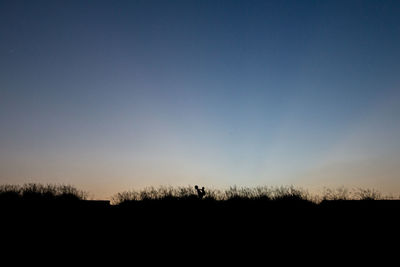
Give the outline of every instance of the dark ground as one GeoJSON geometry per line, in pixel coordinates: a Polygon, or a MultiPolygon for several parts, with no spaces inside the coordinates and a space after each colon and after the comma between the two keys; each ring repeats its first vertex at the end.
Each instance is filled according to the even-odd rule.
{"type": "MultiPolygon", "coordinates": [[[[271,259],[283,254],[283,258],[279,258],[282,263],[301,257],[313,259],[318,255],[328,254],[331,261],[346,255],[355,256],[362,247],[363,257],[376,255],[377,251],[399,237],[399,223],[400,201],[329,201],[316,204],[308,202],[218,201],[195,200],[187,201],[158,201],[140,201],[117,206],[111,206],[88,201],[38,203],[26,202],[1,204],[2,243],[6,245],[5,256],[7,251],[22,251],[24,255],[42,255],[44,260],[49,255],[66,260],[89,256],[96,260],[113,255],[115,261],[131,257],[132,262],[145,255],[153,255],[145,259],[150,262],[176,260],[189,256],[211,263],[210,258],[222,256],[228,262],[244,257],[248,260],[247,265],[254,261],[271,259]],[[367,249],[372,249],[376,254],[368,254],[367,249]]],[[[388,247],[396,248],[397,244],[388,247]]]]}

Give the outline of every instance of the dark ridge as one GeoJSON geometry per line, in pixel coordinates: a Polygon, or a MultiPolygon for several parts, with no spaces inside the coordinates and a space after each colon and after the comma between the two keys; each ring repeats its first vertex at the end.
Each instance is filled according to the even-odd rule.
{"type": "Polygon", "coordinates": [[[266,191],[230,189],[220,195],[205,188],[205,195],[200,197],[190,188],[182,189],[164,188],[139,192],[120,193],[118,197],[125,196],[122,202],[111,201],[87,200],[81,194],[65,195],[61,193],[47,194],[43,187],[33,187],[42,189],[25,194],[21,187],[15,187],[19,190],[1,190],[0,195],[0,223],[3,230],[2,241],[8,249],[27,252],[32,251],[39,253],[54,251],[91,251],[95,257],[109,256],[110,250],[123,251],[135,257],[151,252],[154,258],[164,252],[170,255],[187,251],[194,253],[220,253],[224,250],[235,251],[235,255],[248,249],[252,252],[262,248],[261,255],[272,252],[267,247],[282,251],[301,251],[308,253],[316,248],[339,247],[350,244],[364,244],[364,240],[381,240],[374,244],[384,243],[384,237],[391,236],[398,231],[398,214],[400,214],[400,200],[370,200],[326,199],[320,202],[312,201],[309,195],[290,189],[283,189],[266,191]]]}
{"type": "Polygon", "coordinates": [[[356,220],[366,218],[370,221],[380,218],[392,218],[398,215],[400,210],[400,200],[386,200],[374,191],[366,190],[344,194],[342,189],[336,194],[331,190],[319,200],[304,190],[291,187],[269,188],[271,187],[243,188],[232,187],[224,191],[192,187],[175,188],[171,187],[148,188],[141,191],[129,191],[116,194],[111,201],[105,200],[86,200],[87,193],[70,186],[28,184],[22,186],[8,185],[0,187],[0,208],[6,220],[21,217],[28,219],[46,220],[53,217],[62,217],[72,221],[102,219],[100,220],[123,224],[128,221],[135,223],[151,224],[157,221],[175,222],[178,226],[182,221],[189,220],[191,224],[210,224],[220,222],[225,222],[229,224],[252,222],[256,223],[286,222],[291,220],[318,221],[323,218],[336,219],[356,220]]]}

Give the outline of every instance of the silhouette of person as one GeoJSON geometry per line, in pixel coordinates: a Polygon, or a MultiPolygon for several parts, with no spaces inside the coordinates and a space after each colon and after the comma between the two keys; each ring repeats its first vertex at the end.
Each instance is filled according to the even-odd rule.
{"type": "Polygon", "coordinates": [[[195,188],[197,192],[199,199],[202,199],[203,198],[205,194],[205,190],[203,186],[202,189],[198,189],[200,188],[196,185],[195,184],[195,188]]]}

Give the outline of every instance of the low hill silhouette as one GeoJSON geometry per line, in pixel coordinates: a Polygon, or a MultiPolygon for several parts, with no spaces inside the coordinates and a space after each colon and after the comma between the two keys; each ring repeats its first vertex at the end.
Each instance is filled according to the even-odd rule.
{"type": "Polygon", "coordinates": [[[298,216],[311,218],[329,214],[346,215],[349,219],[355,214],[371,215],[377,212],[384,212],[396,214],[400,211],[400,201],[395,199],[383,196],[375,190],[366,189],[359,189],[352,191],[341,188],[333,190],[327,189],[322,196],[313,195],[303,189],[291,186],[281,187],[231,187],[225,190],[203,188],[203,191],[193,186],[183,187],[150,187],[137,191],[127,191],[118,193],[113,196],[111,201],[87,200],[88,193],[69,185],[56,185],[26,184],[24,185],[6,185],[0,186],[0,207],[3,212],[13,212],[22,215],[26,213],[42,212],[41,216],[49,216],[53,214],[62,214],[67,211],[83,218],[89,214],[105,216],[104,219],[118,218],[118,216],[146,219],[150,221],[152,217],[168,217],[172,220],[178,220],[182,217],[200,221],[208,217],[222,219],[229,217],[245,218],[249,220],[254,218],[258,220],[268,218],[284,218],[288,216],[298,216]]]}
{"type": "Polygon", "coordinates": [[[48,249],[62,248],[67,251],[78,248],[82,251],[92,250],[96,255],[111,248],[123,249],[130,253],[144,250],[155,252],[167,251],[169,253],[188,250],[195,254],[201,251],[216,252],[227,248],[240,251],[247,248],[252,250],[270,247],[293,251],[300,250],[306,252],[317,245],[323,248],[330,246],[342,247],[349,244],[370,242],[372,238],[383,241],[398,231],[398,215],[400,211],[400,201],[387,199],[373,190],[360,190],[352,192],[341,189],[328,191],[323,197],[318,198],[301,189],[290,187],[268,187],[244,188],[232,187],[226,190],[216,190],[205,188],[205,195],[200,197],[194,187],[152,187],[137,191],[128,191],[115,194],[110,202],[88,200],[85,192],[70,186],[27,184],[20,186],[0,186],[0,211],[4,242],[9,248],[29,245],[25,251],[35,249],[39,250],[43,245],[48,249]],[[351,237],[351,242],[345,241],[351,237]]]}

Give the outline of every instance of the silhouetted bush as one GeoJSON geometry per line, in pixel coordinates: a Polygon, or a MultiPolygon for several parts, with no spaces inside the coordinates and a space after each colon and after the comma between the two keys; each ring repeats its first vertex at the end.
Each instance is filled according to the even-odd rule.
{"type": "Polygon", "coordinates": [[[351,190],[348,189],[343,187],[333,189],[325,188],[322,197],[322,201],[334,201],[357,200],[377,200],[392,199],[392,197],[387,196],[383,196],[381,193],[374,189],[370,189],[358,188],[351,190]]]}
{"type": "Polygon", "coordinates": [[[328,188],[324,188],[323,197],[322,195],[322,200],[331,200],[329,201],[336,200],[347,200],[352,199],[352,194],[348,189],[343,187],[339,187],[339,188],[332,189],[328,188]]]}
{"type": "Polygon", "coordinates": [[[381,193],[373,189],[366,189],[358,188],[356,192],[355,193],[356,198],[360,200],[377,200],[382,199],[382,197],[381,193]]]}
{"type": "MultiPolygon", "coordinates": [[[[201,200],[201,203],[223,202],[236,203],[240,202],[277,203],[310,203],[317,204],[326,201],[369,200],[375,200],[394,199],[385,196],[373,189],[365,189],[359,188],[352,190],[341,187],[334,189],[329,189],[325,188],[322,195],[312,195],[306,190],[292,186],[270,187],[266,186],[250,187],[242,187],[232,186],[224,190],[209,188],[205,188],[205,196],[201,199],[199,198],[195,189],[193,186],[180,187],[164,186],[158,187],[147,187],[141,190],[134,190],[121,192],[114,195],[110,202],[115,205],[125,205],[130,203],[147,202],[197,202],[201,200]]],[[[41,184],[30,183],[22,185],[0,185],[0,203],[15,202],[72,202],[87,199],[87,193],[74,187],[69,185],[41,184]]]]}
{"type": "Polygon", "coordinates": [[[128,202],[140,201],[169,200],[188,200],[192,199],[197,198],[194,188],[190,187],[176,187],[178,188],[162,186],[157,188],[153,187],[147,187],[139,191],[126,191],[118,193],[112,197],[112,203],[116,204],[120,204],[128,202]]]}
{"type": "MultiPolygon", "coordinates": [[[[312,202],[310,195],[308,192],[302,189],[291,186],[287,187],[271,187],[263,186],[251,188],[252,187],[241,187],[233,186],[225,190],[211,189],[207,189],[203,201],[227,201],[231,202],[236,201],[291,201],[303,201],[312,202]]],[[[193,186],[183,187],[164,187],[162,186],[157,188],[153,187],[148,187],[138,191],[126,191],[118,193],[112,197],[112,203],[117,205],[132,202],[142,201],[171,200],[199,200],[193,186]]]]}
{"type": "Polygon", "coordinates": [[[4,203],[5,202],[14,202],[18,201],[29,202],[41,202],[60,201],[67,202],[83,200],[87,199],[87,193],[83,191],[79,190],[72,186],[68,185],[59,185],[49,184],[45,185],[33,183],[21,185],[0,185],[0,201],[4,203]]]}

